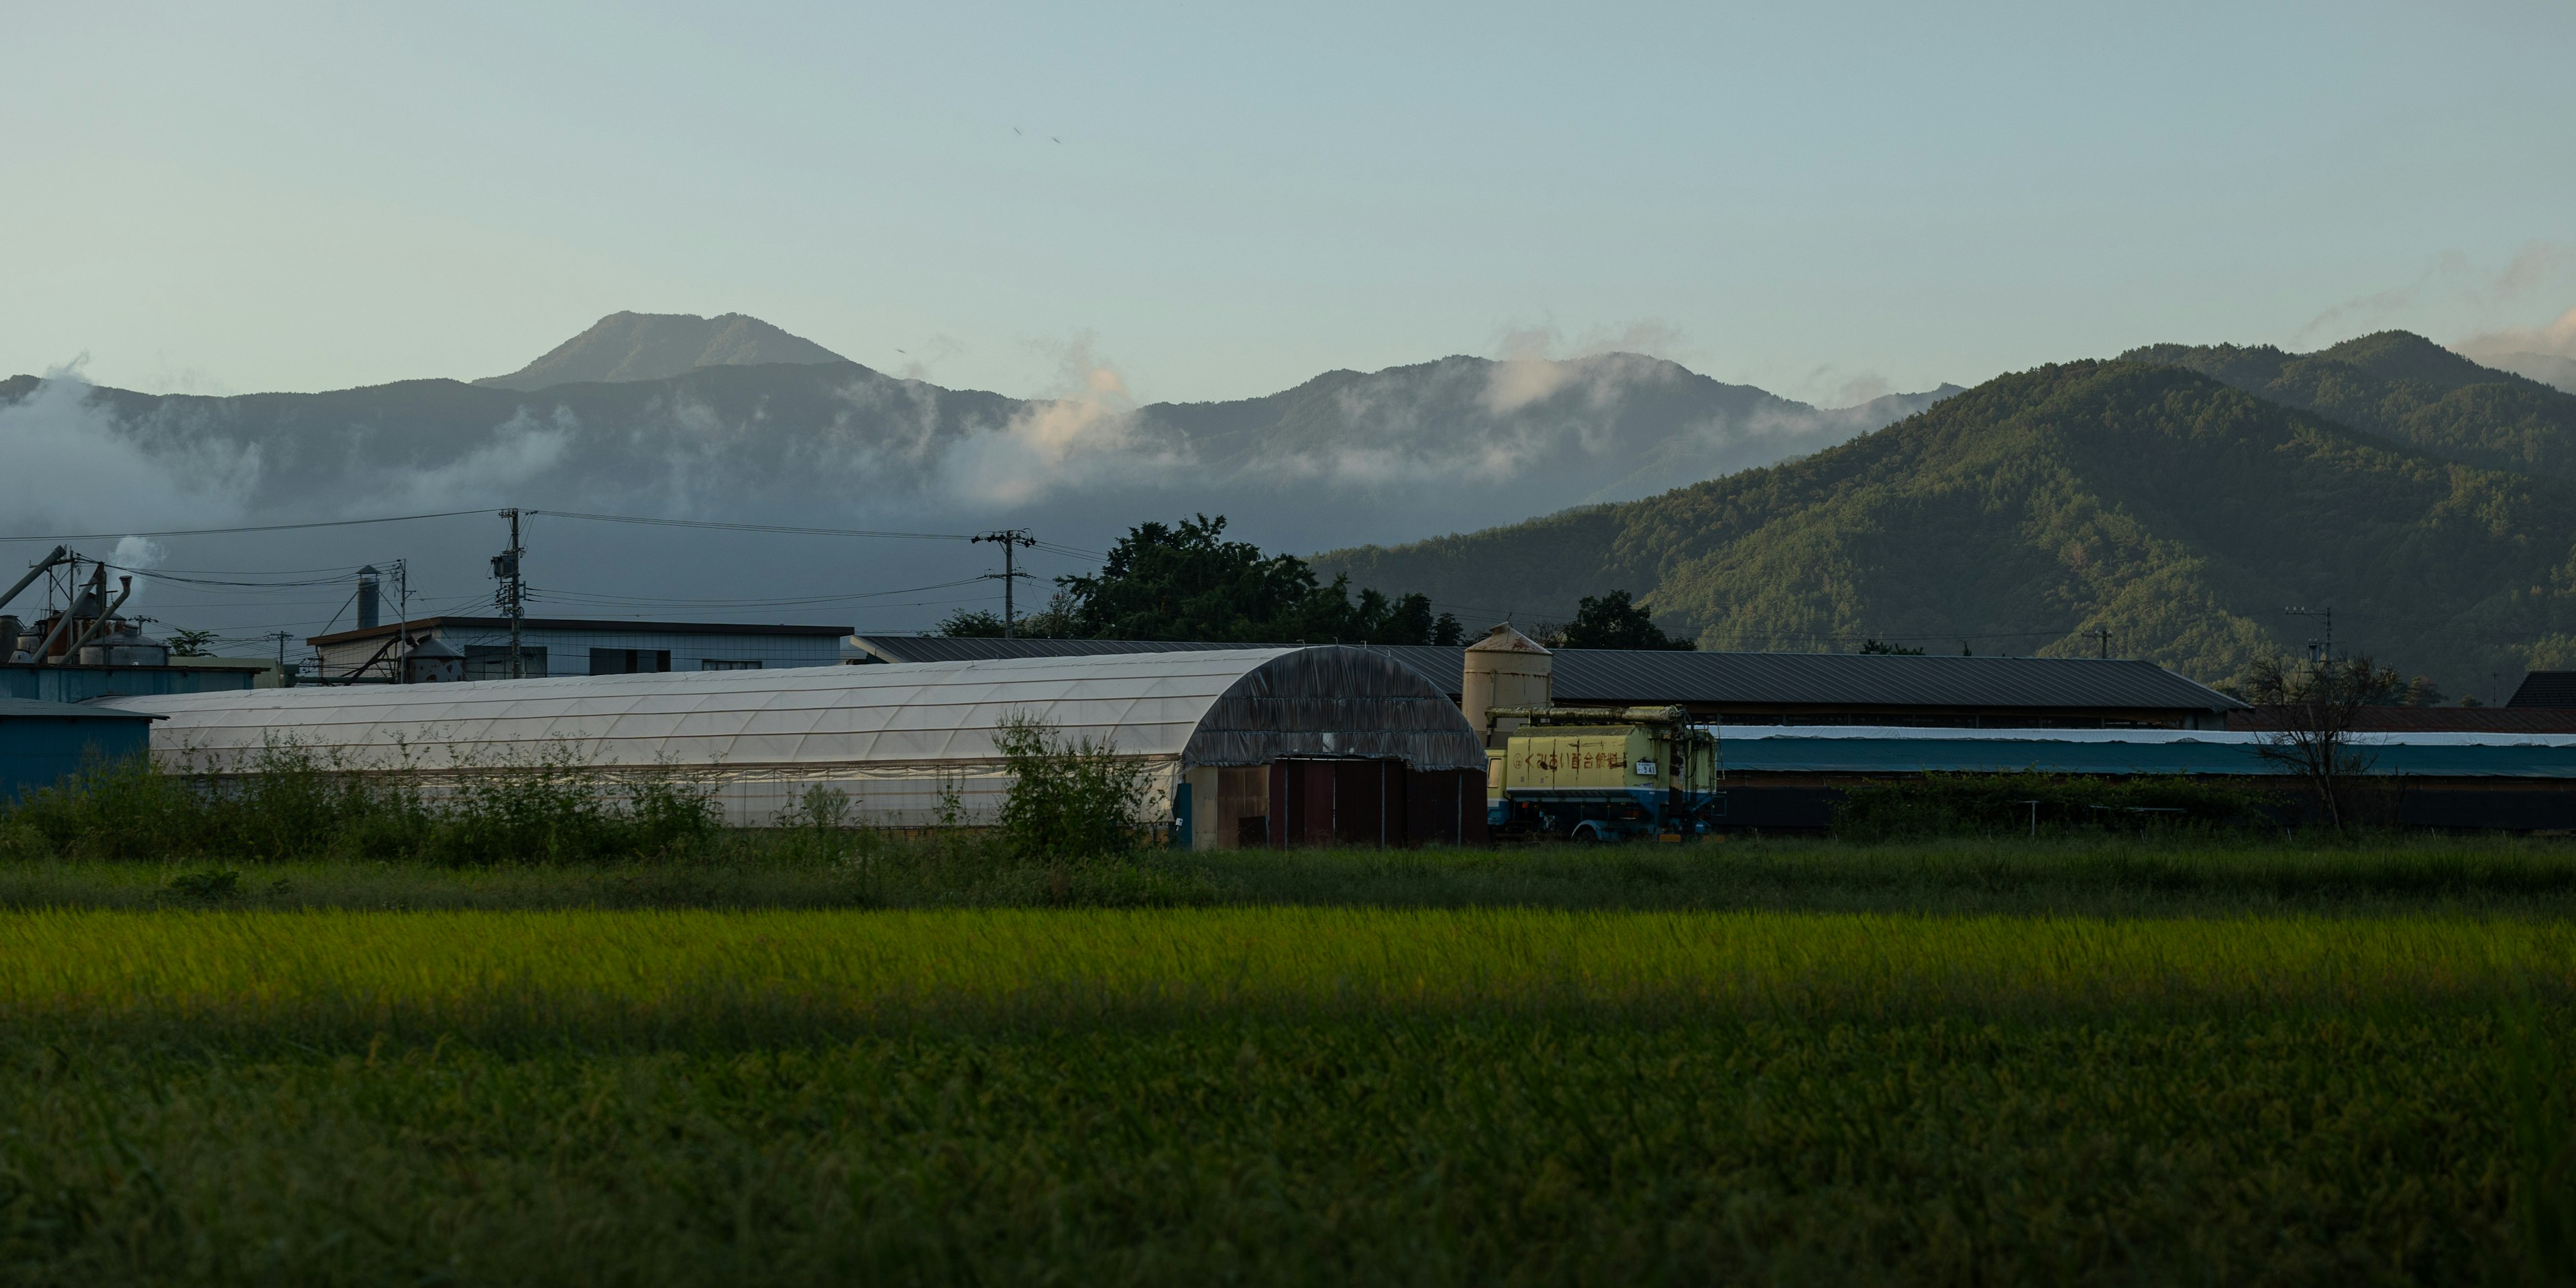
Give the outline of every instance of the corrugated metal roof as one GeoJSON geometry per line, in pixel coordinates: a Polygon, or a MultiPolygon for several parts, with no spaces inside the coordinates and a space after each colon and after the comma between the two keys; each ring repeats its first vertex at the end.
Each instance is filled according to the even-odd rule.
{"type": "MultiPolygon", "coordinates": [[[[1564,704],[1684,703],[1693,705],[1879,707],[2224,712],[2246,705],[2144,660],[1563,649],[1554,651],[1553,695],[1564,704]]],[[[985,639],[865,635],[854,637],[862,648],[886,661],[917,662],[989,657],[1066,656],[1242,647],[1157,641],[985,639]]],[[[1463,646],[1369,646],[1400,661],[1452,696],[1462,690],[1463,646]]]]}
{"type": "MultiPolygon", "coordinates": [[[[2040,772],[2066,774],[2172,774],[2267,775],[2288,772],[2287,767],[2259,756],[2262,735],[2235,732],[2160,730],[1947,730],[1846,726],[1745,726],[1719,729],[1722,759],[1728,772],[1859,774],[2040,772]]],[[[2356,747],[2372,758],[2370,773],[2427,777],[2493,777],[2576,780],[2576,736],[2461,732],[2407,732],[2355,735],[2356,747]]]]}

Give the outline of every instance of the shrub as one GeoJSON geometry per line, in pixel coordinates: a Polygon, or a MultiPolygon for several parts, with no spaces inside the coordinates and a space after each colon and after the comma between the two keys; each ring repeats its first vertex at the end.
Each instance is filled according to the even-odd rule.
{"type": "Polygon", "coordinates": [[[1079,859],[1130,855],[1141,847],[1149,828],[1145,805],[1145,767],[1118,754],[1114,741],[1066,738],[1036,718],[1022,714],[1005,719],[998,742],[1014,780],[999,819],[1004,842],[1013,853],[1025,859],[1079,859]]]}
{"type": "Polygon", "coordinates": [[[569,749],[559,748],[499,766],[469,768],[441,795],[411,776],[352,770],[289,741],[265,746],[246,773],[218,774],[195,764],[164,774],[144,758],[95,762],[50,788],[28,794],[0,820],[0,857],[102,861],[203,858],[234,861],[419,860],[456,865],[583,863],[677,857],[712,849],[721,834],[721,821],[709,792],[666,771],[637,778],[612,776],[579,764],[569,749]]]}

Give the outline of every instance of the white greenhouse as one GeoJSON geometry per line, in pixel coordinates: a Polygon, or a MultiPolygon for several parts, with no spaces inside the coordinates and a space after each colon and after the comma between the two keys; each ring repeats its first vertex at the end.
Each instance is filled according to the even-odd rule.
{"type": "Polygon", "coordinates": [[[818,784],[846,792],[858,817],[891,826],[932,825],[952,789],[971,822],[992,819],[1010,784],[995,741],[1006,719],[1030,716],[1069,736],[1108,743],[1146,765],[1155,800],[1185,845],[1395,844],[1482,839],[1485,757],[1479,737],[1447,696],[1382,652],[1327,646],[428,684],[293,688],[109,699],[95,704],[155,715],[152,751],[164,769],[253,773],[265,747],[293,743],[347,769],[445,779],[553,759],[612,773],[667,773],[711,787],[731,824],[760,827],[818,784]],[[1294,804],[1289,817],[1271,818],[1273,798],[1294,804]]]}

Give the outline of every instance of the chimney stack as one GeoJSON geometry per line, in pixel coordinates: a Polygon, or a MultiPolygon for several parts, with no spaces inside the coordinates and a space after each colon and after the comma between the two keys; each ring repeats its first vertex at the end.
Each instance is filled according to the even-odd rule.
{"type": "Polygon", "coordinates": [[[371,565],[358,569],[357,604],[357,629],[371,629],[380,625],[380,595],[377,569],[371,565]]]}

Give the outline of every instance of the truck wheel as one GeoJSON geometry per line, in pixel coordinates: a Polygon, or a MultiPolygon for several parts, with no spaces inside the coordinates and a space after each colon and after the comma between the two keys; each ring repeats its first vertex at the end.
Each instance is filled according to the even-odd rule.
{"type": "Polygon", "coordinates": [[[1606,831],[1595,824],[1588,821],[1577,826],[1572,834],[1572,839],[1578,843],[1599,844],[1608,844],[1614,840],[1606,831]]]}

